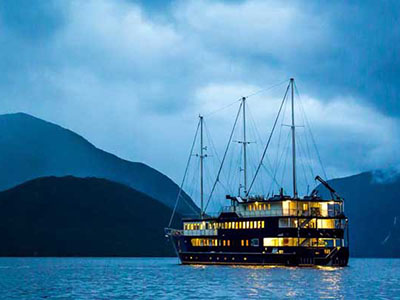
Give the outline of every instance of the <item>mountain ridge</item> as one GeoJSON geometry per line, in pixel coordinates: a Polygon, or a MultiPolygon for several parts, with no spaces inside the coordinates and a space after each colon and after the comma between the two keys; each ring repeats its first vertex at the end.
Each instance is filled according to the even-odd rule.
{"type": "MultiPolygon", "coordinates": [[[[4,170],[0,174],[0,189],[6,189],[32,179],[45,176],[60,176],[71,175],[79,177],[99,177],[126,184],[137,190],[141,191],[166,204],[170,207],[174,207],[179,188],[170,178],[151,167],[141,162],[131,162],[98,148],[83,137],[68,129],[25,113],[10,114],[0,115],[0,164],[4,170]]],[[[178,211],[186,215],[197,213],[198,209],[189,196],[183,192],[178,211]]]]}

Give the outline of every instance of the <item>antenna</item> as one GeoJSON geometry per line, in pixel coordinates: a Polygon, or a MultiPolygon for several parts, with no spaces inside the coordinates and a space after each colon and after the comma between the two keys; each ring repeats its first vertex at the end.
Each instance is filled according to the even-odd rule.
{"type": "Polygon", "coordinates": [[[292,169],[293,175],[293,197],[296,198],[298,197],[297,189],[296,174],[296,152],[295,131],[295,127],[294,106],[294,78],[290,78],[291,92],[291,103],[292,115],[291,113],[292,123],[291,127],[292,133],[292,163],[293,171],[292,169]]]}

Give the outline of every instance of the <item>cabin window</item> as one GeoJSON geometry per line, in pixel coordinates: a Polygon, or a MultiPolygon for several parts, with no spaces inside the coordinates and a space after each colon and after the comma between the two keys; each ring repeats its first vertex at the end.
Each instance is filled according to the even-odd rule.
{"type": "Polygon", "coordinates": [[[333,219],[319,219],[318,218],[317,223],[318,228],[325,229],[334,229],[335,227],[335,220],[333,219]]]}
{"type": "Polygon", "coordinates": [[[271,204],[269,202],[267,206],[268,210],[272,209],[271,208],[271,204]]]}
{"type": "Polygon", "coordinates": [[[262,206],[263,205],[259,204],[258,209],[261,210],[262,210],[262,206]]]}
{"type": "Polygon", "coordinates": [[[246,228],[249,229],[250,227],[250,222],[248,220],[246,223],[246,228]]]}
{"type": "Polygon", "coordinates": [[[250,223],[250,229],[253,229],[253,222],[252,221],[248,222],[250,223]]]}
{"type": "Polygon", "coordinates": [[[230,240],[227,240],[227,246],[230,246],[230,240]]]}
{"type": "Polygon", "coordinates": [[[223,246],[226,246],[226,240],[223,240],[223,246]]]}
{"type": "Polygon", "coordinates": [[[257,228],[261,228],[261,221],[258,221],[257,224],[257,228]]]}
{"type": "Polygon", "coordinates": [[[246,246],[249,246],[249,240],[246,240],[246,246]]]}
{"type": "Polygon", "coordinates": [[[224,224],[224,228],[227,229],[228,229],[228,223],[226,221],[224,224]]]}
{"type": "Polygon", "coordinates": [[[257,227],[257,221],[254,221],[254,226],[253,224],[255,230],[257,227]]]}
{"type": "Polygon", "coordinates": [[[241,222],[236,222],[236,224],[235,228],[238,229],[239,227],[239,223],[241,222]]]}
{"type": "Polygon", "coordinates": [[[265,221],[261,221],[261,228],[265,228],[265,221]]]}
{"type": "Polygon", "coordinates": [[[308,203],[303,203],[302,207],[303,205],[303,210],[306,211],[308,211],[308,203]]]}
{"type": "Polygon", "coordinates": [[[297,246],[298,244],[298,239],[296,238],[264,238],[263,241],[263,246],[266,247],[272,247],[293,246],[297,246]]]}
{"type": "Polygon", "coordinates": [[[266,204],[263,204],[263,210],[266,210],[266,204]]]}
{"type": "Polygon", "coordinates": [[[254,247],[259,247],[259,239],[255,238],[251,240],[251,246],[254,247]]]}
{"type": "Polygon", "coordinates": [[[249,205],[248,207],[249,211],[252,211],[252,205],[249,205]]]}
{"type": "Polygon", "coordinates": [[[244,240],[241,240],[241,246],[244,246],[244,240]]]}
{"type": "Polygon", "coordinates": [[[242,229],[242,222],[238,222],[239,226],[239,229],[242,229]]]}

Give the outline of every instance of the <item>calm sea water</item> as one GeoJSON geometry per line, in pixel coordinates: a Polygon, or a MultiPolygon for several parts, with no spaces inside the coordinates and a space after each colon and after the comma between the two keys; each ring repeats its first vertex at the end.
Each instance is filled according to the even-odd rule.
{"type": "Polygon", "coordinates": [[[400,299],[400,259],[351,259],[349,268],[301,268],[255,267],[203,266],[180,266],[176,258],[0,258],[0,299],[207,299],[225,299],[294,298],[313,299],[317,298],[332,299],[400,299]]]}

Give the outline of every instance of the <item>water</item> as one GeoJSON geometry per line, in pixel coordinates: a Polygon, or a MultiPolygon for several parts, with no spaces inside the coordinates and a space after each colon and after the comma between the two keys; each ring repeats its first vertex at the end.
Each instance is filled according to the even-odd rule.
{"type": "Polygon", "coordinates": [[[400,299],[400,259],[351,259],[349,268],[303,268],[257,267],[205,266],[188,266],[178,265],[176,258],[0,258],[0,299],[177,299],[249,299],[294,298],[313,299],[317,298],[330,299],[400,299]]]}

